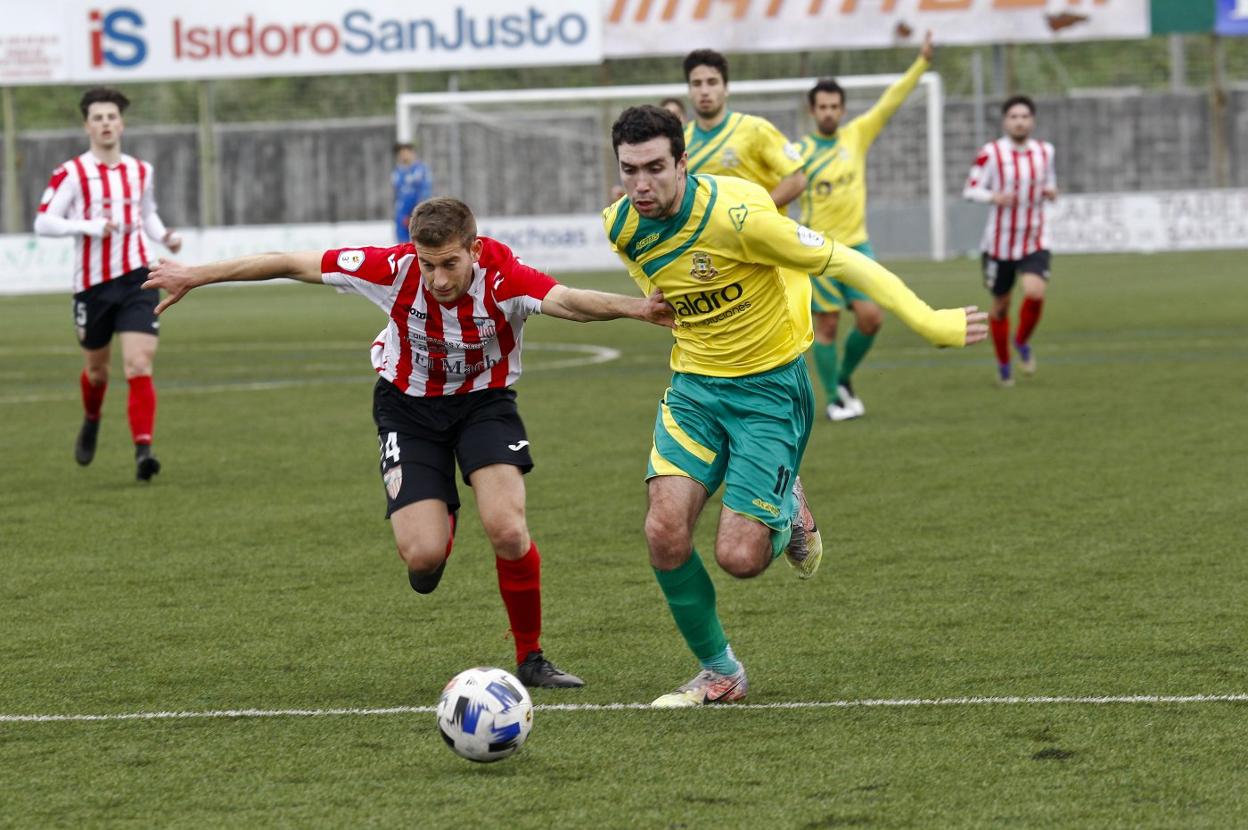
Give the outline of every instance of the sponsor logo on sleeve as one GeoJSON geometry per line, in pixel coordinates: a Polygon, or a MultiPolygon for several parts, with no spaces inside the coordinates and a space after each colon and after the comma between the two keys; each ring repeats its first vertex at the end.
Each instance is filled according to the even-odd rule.
{"type": "Polygon", "coordinates": [[[796,143],[785,143],[783,150],[786,157],[793,161],[800,161],[802,156],[800,148],[796,143]]]}
{"type": "Polygon", "coordinates": [[[342,250],[337,257],[337,264],[340,269],[344,271],[353,273],[359,269],[363,263],[365,258],[364,252],[359,250],[342,250]]]}
{"type": "Polygon", "coordinates": [[[797,231],[797,238],[802,245],[813,248],[820,248],[826,243],[823,234],[798,224],[797,231]]]}
{"type": "Polygon", "coordinates": [[[730,208],[728,212],[729,216],[734,228],[737,232],[741,232],[748,215],[748,207],[743,203],[743,204],[730,208]]]}

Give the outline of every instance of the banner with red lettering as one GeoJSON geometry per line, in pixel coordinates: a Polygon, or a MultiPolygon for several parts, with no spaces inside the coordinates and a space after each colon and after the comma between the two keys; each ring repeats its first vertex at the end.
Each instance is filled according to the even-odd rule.
{"type": "Polygon", "coordinates": [[[695,48],[711,48],[727,52],[760,52],[875,48],[918,44],[926,30],[932,30],[937,43],[961,45],[1148,37],[1150,33],[1149,0],[685,0],[608,0],[604,50],[610,58],[686,53],[695,48]]]}

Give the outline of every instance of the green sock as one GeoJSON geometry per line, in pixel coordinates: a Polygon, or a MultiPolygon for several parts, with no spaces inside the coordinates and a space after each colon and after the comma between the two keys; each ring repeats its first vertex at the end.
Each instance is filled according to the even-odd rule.
{"type": "Polygon", "coordinates": [[[838,377],[838,350],[835,342],[827,344],[816,342],[813,348],[815,362],[817,373],[824,388],[828,402],[832,403],[838,399],[837,389],[838,377]]]}
{"type": "Polygon", "coordinates": [[[728,651],[728,643],[716,612],[716,596],[714,586],[695,548],[686,564],[670,571],[654,571],[677,626],[692,652],[705,665],[710,661],[719,662],[728,651]]]}
{"type": "Polygon", "coordinates": [[[846,339],[845,354],[840,370],[838,381],[842,382],[850,378],[857,367],[871,348],[875,339],[875,335],[867,335],[855,328],[846,339]]]}

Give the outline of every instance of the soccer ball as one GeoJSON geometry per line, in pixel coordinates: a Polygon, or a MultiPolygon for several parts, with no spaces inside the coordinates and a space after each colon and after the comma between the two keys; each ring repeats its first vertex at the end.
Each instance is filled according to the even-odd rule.
{"type": "Polygon", "coordinates": [[[450,749],[463,758],[476,762],[486,763],[501,760],[515,753],[525,741],[532,727],[533,706],[528,692],[518,679],[503,669],[478,667],[466,670],[453,677],[444,687],[437,709],[437,722],[439,733],[450,749]]]}

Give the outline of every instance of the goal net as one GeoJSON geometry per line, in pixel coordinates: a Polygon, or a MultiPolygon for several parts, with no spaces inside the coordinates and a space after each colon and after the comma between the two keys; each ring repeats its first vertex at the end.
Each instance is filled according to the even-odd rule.
{"type": "MultiPolygon", "coordinates": [[[[432,174],[437,192],[463,199],[478,215],[492,218],[600,214],[617,179],[609,127],[624,107],[675,97],[686,100],[684,84],[400,94],[395,102],[398,140],[414,142],[432,174]]],[[[936,260],[946,257],[945,190],[942,132],[943,94],[940,76],[929,72],[872,146],[867,168],[869,226],[875,246],[886,254],[927,254],[936,260]]],[[[766,117],[793,141],[813,130],[804,97],[816,78],[733,81],[728,102],[732,110],[766,117]]],[[[841,76],[837,80],[846,91],[848,119],[867,110],[899,75],[841,76]]]]}

